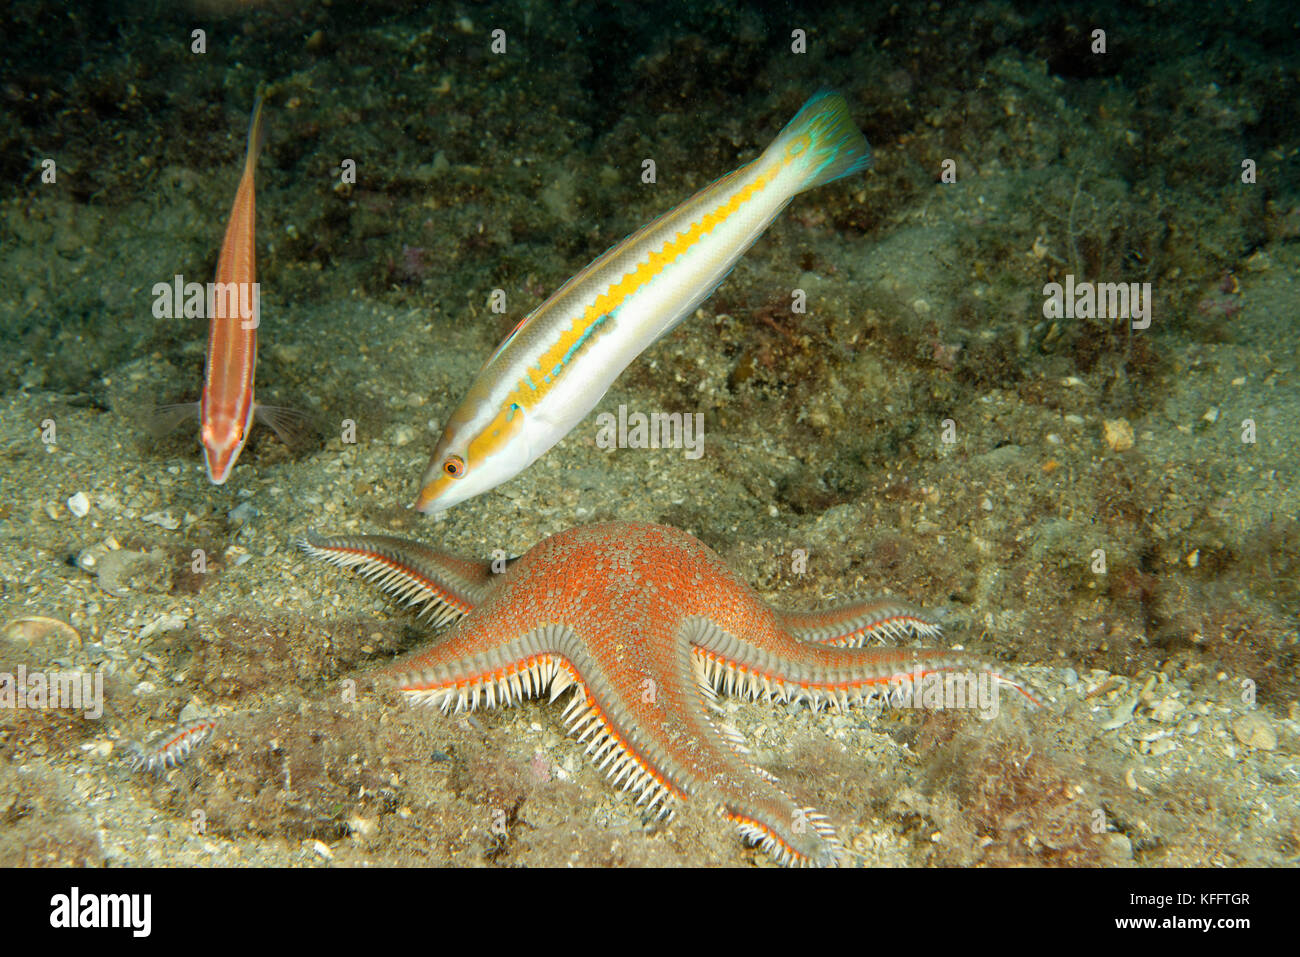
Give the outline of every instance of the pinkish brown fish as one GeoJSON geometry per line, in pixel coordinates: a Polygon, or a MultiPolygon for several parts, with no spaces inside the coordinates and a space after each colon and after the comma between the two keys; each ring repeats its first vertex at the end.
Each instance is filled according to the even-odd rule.
{"type": "Polygon", "coordinates": [[[224,484],[246,443],[255,417],[276,431],[283,441],[294,443],[306,418],[294,410],[256,404],[254,390],[258,328],[260,324],[260,291],[256,279],[255,231],[255,168],[262,144],[262,100],[260,96],[253,109],[243,171],[220,250],[215,279],[208,296],[209,334],[203,387],[200,401],[160,407],[154,415],[154,434],[170,431],[183,420],[197,414],[207,473],[212,484],[224,484]]]}

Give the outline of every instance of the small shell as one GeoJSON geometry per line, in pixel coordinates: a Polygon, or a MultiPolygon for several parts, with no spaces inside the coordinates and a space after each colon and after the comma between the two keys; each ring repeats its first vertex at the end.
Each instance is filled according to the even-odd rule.
{"type": "Polygon", "coordinates": [[[1113,451],[1122,452],[1133,448],[1135,443],[1134,432],[1131,424],[1124,418],[1111,420],[1104,420],[1103,425],[1104,437],[1107,444],[1113,451]]]}
{"type": "Polygon", "coordinates": [[[179,528],[181,523],[179,519],[175,518],[170,511],[156,511],[142,517],[142,521],[156,525],[168,530],[175,530],[179,528]]]}
{"type": "Polygon", "coordinates": [[[112,551],[113,547],[106,543],[89,546],[79,551],[76,557],[76,565],[88,573],[97,574],[97,570],[104,556],[112,551]]]}
{"type": "Polygon", "coordinates": [[[1233,733],[1241,743],[1258,750],[1271,751],[1277,748],[1277,737],[1268,720],[1258,712],[1247,712],[1234,720],[1232,724],[1233,733]]]}
{"type": "Polygon", "coordinates": [[[4,639],[20,644],[29,645],[58,642],[64,646],[81,645],[81,638],[78,632],[70,625],[60,620],[42,616],[29,616],[16,619],[6,624],[0,635],[4,639]]]}
{"type": "Polygon", "coordinates": [[[1100,723],[1101,730],[1114,730],[1126,724],[1132,720],[1139,697],[1137,693],[1116,705],[1108,719],[1100,723]]]}

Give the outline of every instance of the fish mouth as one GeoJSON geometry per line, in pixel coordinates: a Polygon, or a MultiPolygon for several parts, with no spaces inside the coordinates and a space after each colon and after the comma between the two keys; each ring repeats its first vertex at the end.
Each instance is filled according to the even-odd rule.
{"type": "Polygon", "coordinates": [[[221,448],[213,449],[205,447],[204,452],[204,462],[209,480],[213,485],[223,485],[229,477],[242,449],[242,444],[231,448],[221,448]]]}
{"type": "Polygon", "coordinates": [[[436,479],[423,485],[418,494],[414,505],[414,509],[424,514],[432,515],[444,511],[451,506],[442,500],[445,483],[440,479],[436,479]]]}
{"type": "Polygon", "coordinates": [[[222,463],[215,464],[210,460],[206,460],[207,473],[211,484],[219,486],[225,484],[232,470],[233,460],[222,463]]]}

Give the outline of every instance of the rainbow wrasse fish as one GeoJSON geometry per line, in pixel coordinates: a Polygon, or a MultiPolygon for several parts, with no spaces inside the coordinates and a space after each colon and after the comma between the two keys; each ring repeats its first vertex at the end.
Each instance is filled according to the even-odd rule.
{"type": "Polygon", "coordinates": [[[640,353],[698,307],[796,194],[866,169],[871,159],[869,144],[854,123],[843,95],[826,90],[810,98],[760,157],[731,172],[608,250],[567,282],[516,327],[490,357],[447,422],[424,477],[415,508],[432,514],[489,490],[517,475],[573,429],[596,405],[619,374],[640,353]]]}
{"type": "Polygon", "coordinates": [[[247,440],[255,416],[275,430],[286,442],[299,439],[306,417],[294,410],[261,405],[254,400],[254,383],[260,315],[260,296],[256,278],[255,220],[255,169],[263,141],[262,100],[259,96],[252,111],[244,165],[219,254],[214,285],[208,298],[209,332],[203,387],[199,401],[159,407],[152,416],[151,427],[154,434],[163,434],[197,414],[207,473],[211,482],[218,485],[225,483],[247,440]]]}

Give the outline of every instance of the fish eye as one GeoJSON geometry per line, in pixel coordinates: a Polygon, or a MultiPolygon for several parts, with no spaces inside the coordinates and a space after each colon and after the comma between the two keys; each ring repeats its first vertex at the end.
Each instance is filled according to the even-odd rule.
{"type": "Polygon", "coordinates": [[[464,476],[466,471],[466,467],[463,459],[459,456],[454,455],[447,458],[443,464],[443,470],[446,475],[454,479],[458,479],[464,476]]]}

